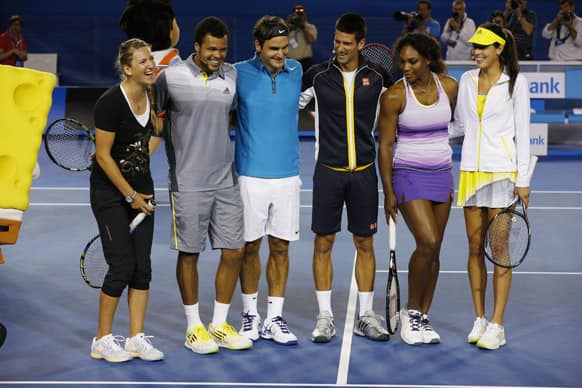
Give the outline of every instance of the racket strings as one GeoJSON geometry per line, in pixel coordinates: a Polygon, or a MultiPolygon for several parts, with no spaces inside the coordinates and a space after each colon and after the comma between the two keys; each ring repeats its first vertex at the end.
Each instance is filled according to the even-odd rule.
{"type": "Polygon", "coordinates": [[[494,220],[487,230],[486,241],[486,251],[490,256],[493,261],[503,266],[514,266],[520,263],[527,252],[529,240],[528,226],[524,218],[513,213],[500,213],[494,220]]]}
{"type": "Polygon", "coordinates": [[[377,64],[385,68],[388,72],[392,72],[393,59],[390,53],[386,49],[379,46],[374,45],[370,45],[365,47],[362,51],[362,55],[367,58],[371,62],[377,64]]]}
{"type": "Polygon", "coordinates": [[[82,263],[82,270],[85,279],[92,287],[101,287],[105,277],[109,271],[109,267],[104,256],[102,245],[100,239],[96,239],[89,247],[85,253],[82,263]]]}
{"type": "Polygon", "coordinates": [[[86,169],[91,163],[92,157],[95,152],[95,145],[88,131],[68,121],[61,121],[52,126],[46,136],[47,148],[50,153],[59,163],[68,168],[77,169],[86,169]]]}

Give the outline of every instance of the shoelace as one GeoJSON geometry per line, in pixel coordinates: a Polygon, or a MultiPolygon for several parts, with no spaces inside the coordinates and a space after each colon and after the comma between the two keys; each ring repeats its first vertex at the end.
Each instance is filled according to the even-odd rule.
{"type": "Polygon", "coordinates": [[[277,325],[281,330],[283,333],[288,334],[289,332],[286,322],[281,316],[278,316],[272,319],[272,323],[277,325]]]}
{"type": "Polygon", "coordinates": [[[154,336],[146,336],[144,335],[139,338],[137,342],[137,346],[142,352],[150,350],[154,347],[153,346],[151,342],[151,338],[154,338],[154,336]]]}
{"type": "Polygon", "coordinates": [[[232,326],[225,322],[221,327],[216,330],[221,332],[224,333],[224,337],[229,336],[238,336],[238,333],[232,326]]]}
{"type": "Polygon", "coordinates": [[[102,343],[103,347],[109,350],[120,351],[118,350],[123,350],[122,346],[119,344],[124,341],[125,341],[125,337],[119,335],[113,336],[113,335],[108,339],[110,340],[102,341],[102,343]]]}
{"type": "Polygon", "coordinates": [[[201,325],[196,327],[188,334],[188,340],[191,342],[196,342],[197,340],[202,341],[206,341],[210,339],[211,339],[209,333],[205,330],[204,326],[201,325]]]}
{"type": "Polygon", "coordinates": [[[427,317],[421,319],[421,326],[424,331],[433,331],[432,324],[431,326],[430,319],[427,317]]]}
{"type": "Polygon", "coordinates": [[[409,324],[411,332],[412,331],[420,331],[421,323],[421,318],[420,314],[409,313],[408,316],[409,324]]]}
{"type": "Polygon", "coordinates": [[[257,316],[249,313],[242,312],[241,314],[243,318],[243,330],[246,331],[251,331],[253,328],[253,323],[256,317],[257,316]]]}
{"type": "Polygon", "coordinates": [[[331,332],[331,326],[333,325],[332,318],[327,316],[319,316],[317,320],[317,324],[316,326],[317,330],[326,334],[331,332]]]}

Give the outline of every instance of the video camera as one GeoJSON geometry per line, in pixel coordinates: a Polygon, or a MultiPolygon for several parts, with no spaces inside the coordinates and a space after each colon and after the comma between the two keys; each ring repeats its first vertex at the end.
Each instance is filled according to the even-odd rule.
{"type": "Polygon", "coordinates": [[[294,26],[299,27],[303,25],[303,16],[295,12],[294,12],[290,14],[288,18],[288,22],[289,24],[294,26]]]}
{"type": "Polygon", "coordinates": [[[521,0],[512,0],[510,5],[512,9],[516,9],[520,7],[522,4],[521,0]]]}
{"type": "Polygon", "coordinates": [[[574,17],[574,16],[571,12],[567,12],[562,15],[562,21],[566,23],[568,23],[572,21],[574,17]]]}
{"type": "Polygon", "coordinates": [[[408,31],[412,31],[417,28],[418,25],[422,23],[423,20],[421,15],[414,11],[408,12],[402,11],[398,11],[394,13],[394,19],[397,21],[404,22],[408,24],[407,29],[408,31]]]}
{"type": "Polygon", "coordinates": [[[451,18],[457,22],[457,23],[462,24],[463,20],[461,16],[458,12],[454,12],[451,14],[451,18]]]}

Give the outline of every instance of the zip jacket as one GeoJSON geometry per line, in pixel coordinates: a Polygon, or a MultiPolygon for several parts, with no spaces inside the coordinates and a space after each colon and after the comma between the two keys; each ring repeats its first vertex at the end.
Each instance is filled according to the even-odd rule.
{"type": "Polygon", "coordinates": [[[460,169],[466,171],[499,172],[518,172],[516,186],[521,187],[528,187],[530,180],[528,169],[530,154],[530,100],[527,80],[522,74],[518,74],[512,96],[509,95],[509,76],[503,72],[496,84],[492,86],[488,93],[481,120],[477,112],[478,81],[479,69],[472,69],[463,74],[460,81],[454,120],[449,126],[449,136],[455,137],[464,135],[462,149],[460,169]]]}
{"type": "Polygon", "coordinates": [[[340,67],[333,58],[329,62],[311,66],[303,78],[303,84],[300,102],[300,108],[305,107],[311,99],[315,97],[316,114],[315,118],[316,150],[316,160],[326,166],[338,171],[357,171],[365,169],[374,163],[376,155],[374,132],[378,116],[380,95],[392,84],[391,75],[379,66],[369,62],[360,55],[358,67],[356,71],[352,87],[345,85],[340,67]]]}

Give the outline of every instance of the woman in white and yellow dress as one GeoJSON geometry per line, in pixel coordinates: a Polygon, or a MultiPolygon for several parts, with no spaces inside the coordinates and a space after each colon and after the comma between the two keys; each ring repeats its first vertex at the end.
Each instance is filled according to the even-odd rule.
{"type": "Polygon", "coordinates": [[[451,137],[464,135],[462,150],[457,205],[463,206],[469,247],[468,264],[469,279],[476,316],[473,327],[468,336],[468,342],[485,349],[497,349],[506,343],[503,319],[512,279],[512,270],[495,266],[493,276],[494,306],[490,321],[486,319],[485,302],[487,274],[482,246],[487,225],[490,219],[509,204],[517,194],[527,208],[530,192],[528,171],[529,153],[530,101],[527,80],[520,73],[515,41],[510,31],[492,23],[487,23],[480,26],[469,41],[473,44],[472,54],[478,68],[465,72],[461,77],[454,119],[449,128],[451,137]]]}

